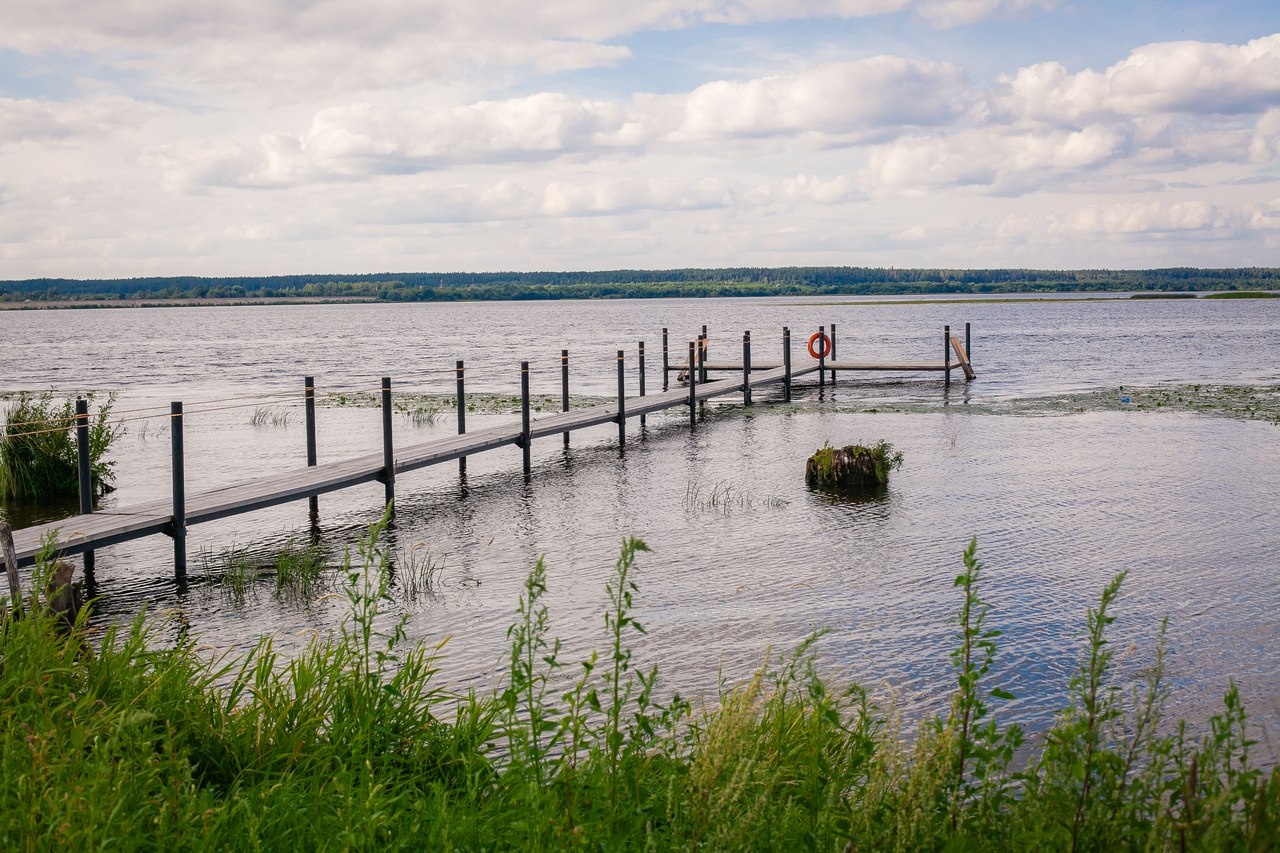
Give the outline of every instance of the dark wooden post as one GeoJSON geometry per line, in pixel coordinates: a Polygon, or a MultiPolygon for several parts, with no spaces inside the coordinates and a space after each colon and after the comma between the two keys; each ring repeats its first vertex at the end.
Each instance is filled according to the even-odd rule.
{"type": "MultiPolygon", "coordinates": [[[[836,361],[836,328],[833,322],[830,328],[830,360],[833,365],[836,361]]],[[[831,383],[834,389],[836,382],[836,371],[833,366],[830,372],[831,383]]]]}
{"type": "Polygon", "coordinates": [[[664,327],[662,330],[662,362],[663,384],[663,391],[667,391],[669,387],[668,383],[669,367],[668,332],[668,328],[664,327]]]}
{"type": "Polygon", "coordinates": [[[825,337],[825,325],[819,327],[819,336],[817,341],[819,353],[819,379],[820,393],[825,387],[825,358],[827,353],[827,349],[825,337]]]}
{"type": "MultiPolygon", "coordinates": [[[[465,397],[464,360],[456,360],[455,368],[456,372],[456,399],[457,421],[457,431],[460,436],[466,433],[466,404],[465,397]]],[[[459,475],[465,475],[467,462],[466,457],[459,457],[459,475]]]]}
{"type": "Polygon", "coordinates": [[[530,415],[529,366],[529,361],[521,361],[521,403],[522,411],[520,444],[522,448],[523,473],[526,482],[531,481],[531,438],[530,415]]]}
{"type": "Polygon", "coordinates": [[[625,410],[625,351],[620,349],[617,353],[617,377],[618,397],[616,421],[618,425],[619,443],[620,450],[625,448],[625,435],[626,431],[625,424],[626,417],[625,410]]]}
{"type": "Polygon", "coordinates": [[[751,371],[751,354],[750,331],[744,331],[743,338],[743,400],[744,406],[748,406],[752,405],[750,377],[751,371]]]}
{"type": "MultiPolygon", "coordinates": [[[[561,350],[561,374],[562,412],[568,412],[570,408],[569,385],[569,352],[566,348],[561,350]]],[[[570,446],[570,432],[566,430],[563,434],[563,444],[566,449],[570,446]]]]}
{"type": "Polygon", "coordinates": [[[185,579],[187,559],[186,549],[185,482],[183,432],[183,404],[179,401],[171,402],[171,462],[172,484],[172,516],[168,532],[173,539],[175,575],[180,582],[185,579]]]}
{"type": "Polygon", "coordinates": [[[708,372],[706,366],[709,353],[709,339],[706,324],[702,328],[700,358],[699,362],[700,366],[699,383],[705,383],[708,381],[708,372]]]}
{"type": "Polygon", "coordinates": [[[11,527],[8,522],[0,522],[0,548],[3,552],[10,595],[10,609],[16,613],[21,614],[23,609],[21,587],[19,579],[17,557],[11,527]]]}
{"type": "MultiPolygon", "coordinates": [[[[318,460],[316,434],[316,414],[314,377],[307,375],[304,379],[304,396],[306,455],[306,463],[309,468],[317,465],[318,460]]],[[[310,495],[309,500],[309,511],[312,516],[318,515],[318,499],[317,495],[310,495]]]]}
{"type": "Polygon", "coordinates": [[[950,342],[950,335],[949,324],[944,329],[944,387],[949,388],[951,383],[950,374],[950,357],[951,353],[950,342]]]}
{"type": "Polygon", "coordinates": [[[791,337],[789,327],[783,327],[783,355],[784,377],[784,402],[791,402],[792,396],[791,355],[791,337]]]}
{"type": "MultiPolygon", "coordinates": [[[[90,433],[88,409],[88,401],[84,398],[77,398],[76,403],[77,467],[78,473],[80,512],[83,516],[92,513],[92,503],[93,491],[90,446],[90,433]]],[[[93,550],[86,550],[83,555],[83,564],[86,575],[94,570],[95,555],[93,550]]]]}
{"type": "Polygon", "coordinates": [[[689,370],[687,370],[689,399],[688,398],[690,427],[693,431],[696,427],[696,381],[695,352],[695,343],[691,341],[688,345],[689,365],[689,370]]]}
{"type": "MultiPolygon", "coordinates": [[[[645,359],[645,346],[644,341],[640,341],[638,347],[638,370],[639,396],[644,397],[646,392],[645,359]]],[[[642,428],[646,425],[646,415],[640,414],[640,424],[642,428]]]]}
{"type": "Polygon", "coordinates": [[[965,355],[971,366],[973,362],[971,352],[971,326],[970,322],[965,322],[965,355]]]}
{"type": "Polygon", "coordinates": [[[395,475],[392,424],[392,410],[391,383],[390,377],[382,377],[381,382],[382,429],[383,441],[383,473],[381,478],[384,484],[384,495],[386,504],[394,515],[395,475]]]}

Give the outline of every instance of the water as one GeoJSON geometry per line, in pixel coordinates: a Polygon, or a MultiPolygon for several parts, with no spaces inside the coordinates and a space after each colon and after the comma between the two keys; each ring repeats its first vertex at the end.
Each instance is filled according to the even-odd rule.
{"type": "MultiPolygon", "coordinates": [[[[758,395],[754,412],[718,405],[693,435],[680,410],[653,417],[620,459],[613,426],[575,434],[570,451],[551,438],[535,445],[533,483],[523,484],[514,447],[471,459],[465,484],[452,463],[400,478],[395,549],[428,551],[445,564],[443,579],[431,593],[401,601],[414,636],[436,642],[448,636],[442,676],[455,686],[491,687],[500,678],[508,626],[524,575],[540,555],[548,565],[552,621],[571,661],[604,644],[604,590],[622,535],[640,535],[654,550],[638,561],[638,617],[648,630],[636,658],[661,663],[666,690],[712,695],[719,670],[732,682],[752,671],[769,647],[783,652],[818,628],[832,629],[819,648],[827,672],[892,694],[909,712],[944,706],[960,551],[977,535],[994,625],[1006,631],[995,679],[1019,696],[1009,712],[1039,730],[1062,703],[1088,607],[1115,573],[1129,571],[1114,627],[1119,673],[1133,679],[1150,660],[1160,616],[1169,615],[1174,712],[1202,725],[1234,678],[1253,715],[1273,731],[1280,720],[1280,427],[1268,421],[1126,410],[1118,391],[1200,383],[1274,387],[1280,383],[1280,307],[1275,300],[825,304],[815,299],[234,307],[3,312],[6,337],[25,344],[5,351],[1,388],[118,389],[117,409],[132,419],[185,400],[189,492],[294,467],[304,458],[301,413],[294,405],[285,426],[251,426],[259,394],[300,395],[301,375],[315,374],[319,388],[375,392],[384,373],[403,391],[452,393],[454,358],[466,358],[469,391],[513,394],[521,359],[532,362],[534,392],[559,393],[559,349],[571,349],[574,394],[608,396],[615,392],[614,351],[647,341],[650,389],[660,386],[660,329],[668,326],[676,353],[707,322],[714,358],[737,359],[743,329],[752,329],[756,363],[776,357],[783,323],[793,328],[797,358],[811,329],[835,322],[841,359],[940,360],[941,325],[973,322],[976,381],[944,390],[940,378],[846,376],[819,401],[812,387],[782,407],[774,390],[758,395]],[[835,503],[804,489],[803,460],[821,444],[883,439],[906,454],[883,501],[835,503]],[[1012,416],[1030,399],[1054,416],[1012,416]]],[[[305,502],[191,528],[191,585],[180,591],[170,578],[168,541],[159,537],[99,551],[97,585],[105,618],[125,618],[143,606],[174,617],[166,631],[191,630],[216,649],[245,648],[266,632],[293,648],[341,619],[341,601],[278,602],[267,583],[241,603],[205,583],[199,554],[241,545],[263,553],[308,535],[305,502]]],[[[119,506],[168,495],[168,439],[159,420],[133,420],[116,453],[119,488],[105,503],[119,506]]],[[[321,540],[338,552],[378,515],[380,484],[321,497],[321,540]]],[[[323,407],[319,417],[322,461],[380,448],[376,410],[323,407]]],[[[396,418],[398,442],[452,433],[452,415],[432,425],[396,418]]],[[[471,429],[512,416],[469,413],[471,429]]]]}

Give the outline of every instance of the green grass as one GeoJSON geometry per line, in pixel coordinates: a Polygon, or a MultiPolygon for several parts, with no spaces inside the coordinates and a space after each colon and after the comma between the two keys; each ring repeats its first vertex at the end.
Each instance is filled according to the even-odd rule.
{"type": "Polygon", "coordinates": [[[388,614],[391,569],[376,526],[341,573],[349,614],[341,629],[287,660],[264,638],[248,656],[204,660],[190,640],[161,648],[142,617],[90,639],[83,631],[63,637],[43,612],[0,624],[0,844],[6,849],[313,849],[1104,850],[1267,850],[1280,838],[1280,771],[1263,772],[1250,765],[1244,713],[1234,686],[1202,739],[1161,719],[1167,698],[1162,641],[1139,689],[1129,692],[1113,677],[1107,636],[1124,577],[1114,579],[1087,615],[1079,665],[1070,682],[1070,701],[1039,748],[1026,750],[1019,728],[999,723],[998,708],[1010,695],[988,683],[1000,636],[989,627],[974,543],[964,553],[954,625],[954,688],[949,711],[915,725],[913,739],[857,685],[837,686],[817,673],[818,634],[787,655],[769,657],[754,675],[707,704],[659,698],[657,669],[635,661],[637,561],[648,548],[638,539],[625,540],[609,585],[601,655],[565,661],[543,600],[548,584],[541,561],[526,579],[510,631],[506,677],[494,693],[457,695],[436,682],[438,648],[406,640],[404,619],[388,614]]]}
{"type": "Polygon", "coordinates": [[[1273,298],[1280,298],[1280,291],[1227,291],[1214,293],[1206,294],[1201,298],[1210,299],[1250,299],[1273,298]]]}
{"type": "MultiPolygon", "coordinates": [[[[6,412],[4,433],[0,435],[0,500],[17,501],[37,501],[79,494],[74,398],[55,400],[52,391],[37,395],[20,393],[6,412]]],[[[105,458],[112,443],[124,433],[123,425],[108,422],[115,397],[112,393],[89,417],[90,478],[95,495],[112,489],[113,464],[105,458]]],[[[85,394],[92,410],[93,393],[85,394]]]]}

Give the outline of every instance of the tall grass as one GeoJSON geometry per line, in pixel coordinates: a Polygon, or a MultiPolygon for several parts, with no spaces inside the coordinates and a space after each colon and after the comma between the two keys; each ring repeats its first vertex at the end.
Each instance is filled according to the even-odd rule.
{"type": "Polygon", "coordinates": [[[6,850],[102,847],[184,849],[640,849],[1020,850],[1273,849],[1280,825],[1280,773],[1251,767],[1244,712],[1233,687],[1203,739],[1159,723],[1165,697],[1162,641],[1143,689],[1127,694],[1112,681],[1107,632],[1124,578],[1114,579],[1088,614],[1080,666],[1070,684],[1071,700],[1036,753],[1014,768],[1022,736],[994,711],[1009,694],[987,684],[1000,639],[989,627],[974,543],[965,551],[953,659],[956,681],[950,709],[903,740],[901,721],[883,711],[856,685],[838,688],[818,674],[816,633],[788,655],[769,656],[755,674],[708,705],[657,699],[658,670],[637,665],[635,642],[644,632],[633,609],[644,542],[626,539],[608,586],[602,654],[565,661],[544,602],[548,574],[540,561],[525,581],[512,624],[505,682],[493,694],[456,694],[436,682],[439,647],[406,641],[404,617],[390,613],[391,569],[376,526],[343,563],[342,584],[349,612],[339,631],[285,660],[265,638],[245,657],[202,660],[189,640],[160,649],[143,618],[107,630],[90,651],[84,632],[62,637],[42,609],[0,628],[0,842],[6,850]]]}
{"type": "MultiPolygon", "coordinates": [[[[58,402],[51,391],[36,395],[22,393],[6,412],[4,433],[0,435],[0,500],[37,500],[76,495],[79,489],[75,424],[75,401],[71,397],[58,402]]],[[[111,490],[114,463],[105,458],[110,446],[124,431],[123,425],[110,423],[109,416],[116,396],[112,393],[89,419],[89,452],[92,489],[98,494],[111,490]]],[[[92,402],[94,395],[90,393],[85,396],[92,402]]]]}

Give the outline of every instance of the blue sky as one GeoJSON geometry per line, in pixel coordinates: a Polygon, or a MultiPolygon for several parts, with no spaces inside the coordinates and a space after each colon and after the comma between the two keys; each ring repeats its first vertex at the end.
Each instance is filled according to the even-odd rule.
{"type": "Polygon", "coordinates": [[[248,2],[21,0],[0,6],[0,278],[372,272],[410,270],[581,269],[756,265],[1119,267],[1280,265],[1280,4],[1272,2],[1105,3],[1058,0],[565,0],[551,6],[508,0],[259,0],[248,2]]]}

